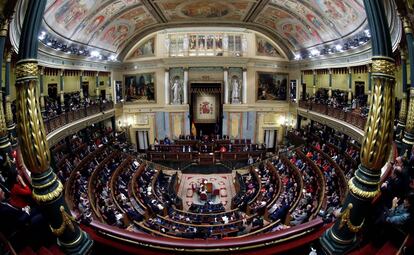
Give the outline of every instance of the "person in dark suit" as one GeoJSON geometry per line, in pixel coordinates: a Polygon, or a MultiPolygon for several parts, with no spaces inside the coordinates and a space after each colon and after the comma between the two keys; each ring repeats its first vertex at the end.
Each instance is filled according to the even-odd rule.
{"type": "Polygon", "coordinates": [[[0,187],[0,219],[8,219],[2,221],[2,224],[0,224],[0,231],[7,237],[12,237],[11,241],[15,240],[21,243],[21,240],[24,240],[33,244],[39,243],[43,240],[44,242],[46,239],[53,238],[46,222],[42,215],[34,210],[27,206],[21,209],[10,204],[6,198],[5,192],[0,187]]]}

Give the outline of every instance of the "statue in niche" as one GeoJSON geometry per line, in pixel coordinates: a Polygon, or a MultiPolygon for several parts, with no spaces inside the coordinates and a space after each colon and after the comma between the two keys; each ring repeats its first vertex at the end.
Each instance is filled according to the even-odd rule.
{"type": "Polygon", "coordinates": [[[179,76],[175,76],[174,79],[171,89],[172,89],[173,100],[173,104],[181,104],[181,87],[180,80],[179,76]]]}
{"type": "Polygon", "coordinates": [[[232,90],[231,95],[231,102],[234,104],[239,104],[240,102],[240,83],[238,77],[235,75],[233,75],[231,79],[231,86],[232,90]]]}

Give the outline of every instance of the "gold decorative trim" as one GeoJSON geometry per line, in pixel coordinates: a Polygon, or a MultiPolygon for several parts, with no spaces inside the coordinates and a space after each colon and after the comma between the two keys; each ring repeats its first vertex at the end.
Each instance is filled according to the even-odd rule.
{"type": "Polygon", "coordinates": [[[405,124],[407,117],[407,104],[406,93],[403,93],[403,98],[401,102],[400,112],[399,113],[399,118],[398,118],[400,122],[405,124]]]}
{"type": "Polygon", "coordinates": [[[362,227],[364,223],[365,219],[362,222],[359,226],[354,226],[356,225],[352,224],[350,217],[352,207],[353,209],[353,204],[351,203],[349,203],[346,209],[341,213],[340,217],[340,221],[338,229],[340,229],[344,227],[346,225],[351,232],[355,233],[359,232],[362,227]]]}
{"type": "Polygon", "coordinates": [[[6,96],[6,105],[5,118],[7,123],[13,123],[13,112],[12,112],[10,96],[6,96]]]}
{"type": "Polygon", "coordinates": [[[354,176],[358,181],[367,185],[377,185],[380,183],[373,181],[368,181],[363,179],[356,174],[354,176]]]}
{"type": "MultiPolygon", "coordinates": [[[[365,129],[365,136],[361,148],[361,152],[360,156],[362,165],[372,171],[380,171],[387,159],[383,155],[387,155],[390,149],[393,130],[394,110],[394,89],[395,81],[396,80],[381,76],[373,76],[373,91],[371,97],[371,105],[365,129]]],[[[373,63],[373,71],[389,75],[393,75],[394,63],[386,59],[375,59],[373,63]]]]}
{"type": "Polygon", "coordinates": [[[43,203],[52,201],[56,199],[61,195],[63,190],[63,186],[61,182],[58,179],[58,184],[56,188],[52,191],[48,193],[43,195],[39,194],[36,193],[36,190],[34,190],[32,195],[34,199],[38,202],[39,202],[43,203]]]}
{"type": "Polygon", "coordinates": [[[31,59],[27,60],[24,60],[24,62],[19,61],[17,64],[16,69],[16,79],[19,79],[27,77],[31,77],[36,76],[37,78],[38,72],[38,64],[37,60],[31,59]]]}
{"type": "Polygon", "coordinates": [[[9,22],[6,18],[1,25],[0,33],[0,37],[7,37],[8,29],[9,22]]]}
{"type": "Polygon", "coordinates": [[[411,34],[413,33],[410,22],[409,23],[408,17],[404,17],[406,16],[402,17],[402,19],[404,31],[407,34],[411,34]]]}
{"type": "Polygon", "coordinates": [[[73,217],[66,212],[64,206],[61,205],[60,208],[62,218],[62,222],[59,228],[53,228],[50,224],[49,226],[51,230],[51,232],[56,236],[62,236],[67,227],[73,232],[75,231],[75,227],[73,223],[75,220],[73,217]]]}
{"type": "Polygon", "coordinates": [[[349,240],[344,240],[340,238],[333,233],[332,228],[330,232],[329,232],[332,238],[337,242],[343,244],[348,244],[352,243],[355,239],[354,238],[349,240]]]}
{"type": "Polygon", "coordinates": [[[371,199],[375,197],[376,197],[379,192],[379,184],[375,191],[365,191],[356,186],[353,182],[353,178],[349,180],[348,184],[349,186],[349,190],[354,194],[362,198],[367,199],[371,199]]]}
{"type": "MultiPolygon", "coordinates": [[[[19,134],[21,151],[25,162],[29,170],[34,173],[43,173],[49,169],[50,159],[50,153],[43,121],[36,95],[37,81],[33,79],[25,82],[17,82],[16,88],[17,116],[17,130],[19,134]]],[[[36,67],[32,70],[37,70],[37,64],[36,67]]],[[[26,74],[30,72],[29,70],[26,74]]]]}
{"type": "Polygon", "coordinates": [[[406,120],[406,127],[405,131],[412,133],[412,132],[414,129],[414,90],[412,87],[410,90],[410,96],[409,100],[407,113],[406,120]]]}
{"type": "Polygon", "coordinates": [[[372,72],[375,73],[380,73],[389,75],[394,76],[395,70],[395,64],[394,62],[389,60],[390,59],[373,59],[372,68],[372,72]]]}
{"type": "Polygon", "coordinates": [[[13,53],[12,49],[9,49],[6,54],[6,62],[9,63],[11,62],[12,54],[13,53]]]}
{"type": "Polygon", "coordinates": [[[410,141],[404,138],[402,139],[403,143],[411,145],[414,145],[414,141],[410,141]]]}
{"type": "Polygon", "coordinates": [[[84,233],[80,231],[79,234],[79,236],[73,241],[69,243],[65,243],[65,242],[59,240],[59,243],[67,247],[71,247],[76,245],[82,238],[83,234],[84,233]]]}
{"type": "Polygon", "coordinates": [[[32,184],[33,187],[37,189],[42,189],[47,187],[53,185],[54,182],[57,181],[57,176],[55,175],[53,179],[50,181],[42,185],[38,185],[32,184]]]}
{"type": "Polygon", "coordinates": [[[3,136],[7,136],[7,128],[6,121],[3,108],[3,103],[2,99],[3,97],[1,91],[0,92],[0,137],[3,136]]]}

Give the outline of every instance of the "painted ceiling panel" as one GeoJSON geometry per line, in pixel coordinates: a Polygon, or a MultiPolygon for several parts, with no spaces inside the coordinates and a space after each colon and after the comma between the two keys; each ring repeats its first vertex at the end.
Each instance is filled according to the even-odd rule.
{"type": "Polygon", "coordinates": [[[191,20],[201,20],[212,19],[224,21],[241,21],[247,13],[255,1],[237,0],[224,1],[220,0],[212,0],[208,1],[202,0],[191,1],[181,0],[163,0],[161,1],[155,1],[161,9],[168,20],[174,22],[174,21],[191,20]]]}
{"type": "Polygon", "coordinates": [[[127,47],[126,42],[137,43],[130,39],[141,33],[149,27],[154,29],[154,25],[163,23],[169,27],[180,26],[180,24],[194,24],[210,26],[212,22],[219,24],[232,24],[232,26],[246,27],[253,26],[272,33],[284,43],[291,51],[295,51],[332,41],[357,32],[361,26],[366,26],[366,17],[362,0],[272,0],[268,1],[260,0],[161,0],[48,0],[44,17],[44,26],[48,31],[52,31],[72,43],[80,43],[118,53],[127,47]]]}

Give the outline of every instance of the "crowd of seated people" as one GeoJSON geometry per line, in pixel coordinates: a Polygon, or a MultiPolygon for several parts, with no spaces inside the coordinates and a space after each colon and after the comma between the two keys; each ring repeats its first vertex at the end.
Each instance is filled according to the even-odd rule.
{"type": "Polygon", "coordinates": [[[272,162],[281,179],[283,190],[279,196],[276,202],[269,210],[269,218],[274,221],[280,220],[284,223],[289,213],[289,211],[293,205],[295,200],[299,196],[298,191],[298,184],[294,176],[293,170],[285,165],[280,158],[276,157],[272,162]]]}
{"type": "Polygon", "coordinates": [[[229,223],[246,218],[246,214],[237,209],[232,210],[227,212],[207,213],[194,213],[178,210],[174,208],[169,208],[168,214],[169,218],[170,218],[176,221],[184,222],[193,224],[197,225],[204,224],[225,224],[229,223]]]}
{"type": "Polygon", "coordinates": [[[262,183],[260,191],[259,189],[259,194],[253,203],[252,202],[249,206],[251,210],[249,211],[252,213],[259,211],[263,211],[269,204],[276,194],[276,192],[280,183],[278,183],[278,178],[276,178],[276,173],[265,164],[262,162],[253,170],[257,172],[259,177],[259,181],[262,183]]]}
{"type": "MultiPolygon", "coordinates": [[[[93,105],[97,105],[101,102],[100,99],[91,99],[88,97],[83,98],[85,99],[80,99],[79,92],[73,93],[66,93],[64,96],[64,102],[65,103],[61,104],[58,99],[45,96],[45,106],[43,114],[43,118],[52,118],[61,114],[65,112],[75,111],[79,109],[83,109],[93,105]]],[[[107,100],[102,100],[103,103],[107,102],[107,100]]]]}
{"type": "Polygon", "coordinates": [[[303,149],[304,154],[315,163],[315,164],[322,172],[325,178],[326,188],[326,197],[327,195],[326,208],[331,212],[335,211],[340,208],[340,197],[339,190],[340,192],[339,186],[340,186],[338,178],[333,165],[325,158],[318,152],[314,150],[309,146],[305,146],[303,149]]]}
{"type": "Polygon", "coordinates": [[[295,210],[291,213],[292,219],[290,225],[298,225],[308,220],[314,211],[317,206],[318,200],[318,195],[317,197],[319,187],[318,186],[316,174],[310,166],[299,157],[293,151],[288,153],[288,157],[291,163],[295,165],[299,170],[302,178],[303,184],[303,188],[302,197],[297,206],[295,210]]]}
{"type": "Polygon", "coordinates": [[[313,98],[310,98],[311,101],[319,104],[323,104],[336,109],[341,109],[346,112],[351,112],[351,111],[359,113],[363,117],[368,117],[369,108],[367,104],[367,95],[362,95],[356,98],[353,98],[350,104],[348,102],[348,95],[346,91],[336,90],[332,90],[332,95],[330,98],[328,95],[328,90],[321,88],[316,93],[313,98]]]}
{"type": "Polygon", "coordinates": [[[207,201],[203,204],[200,204],[192,203],[189,208],[189,211],[195,213],[204,213],[202,214],[209,213],[217,213],[224,212],[225,210],[224,206],[221,202],[216,204],[215,204],[211,201],[207,201]]]}
{"type": "Polygon", "coordinates": [[[137,182],[138,192],[138,196],[145,206],[149,207],[154,213],[159,213],[163,211],[165,207],[169,205],[168,204],[164,204],[160,201],[158,199],[154,194],[152,183],[153,177],[154,179],[157,174],[158,170],[157,170],[153,168],[148,165],[145,165],[145,169],[144,169],[142,174],[138,177],[137,182]]]}
{"type": "MultiPolygon", "coordinates": [[[[88,195],[88,184],[90,177],[95,170],[98,165],[110,154],[110,148],[106,148],[95,155],[89,162],[85,162],[85,164],[75,172],[74,177],[74,195],[73,200],[74,198],[75,209],[81,217],[86,217],[83,219],[87,222],[91,220],[92,212],[91,206],[88,195]]],[[[101,195],[105,195],[106,190],[103,190],[101,195]]]]}
{"type": "Polygon", "coordinates": [[[124,217],[125,217],[124,213],[117,208],[111,196],[111,191],[110,186],[112,175],[122,161],[126,159],[126,155],[112,152],[112,156],[110,156],[106,162],[102,167],[97,176],[96,182],[94,185],[94,192],[99,195],[97,201],[97,206],[102,216],[107,224],[115,226],[122,228],[126,228],[124,217]]]}
{"type": "Polygon", "coordinates": [[[251,172],[253,168],[250,168],[250,172],[244,175],[236,174],[236,178],[239,183],[240,189],[238,193],[236,195],[232,200],[232,207],[235,208],[239,208],[244,211],[246,210],[248,204],[257,194],[259,187],[259,180],[257,179],[257,175],[251,172]]]}

